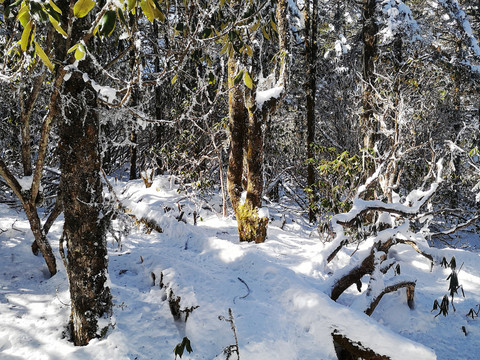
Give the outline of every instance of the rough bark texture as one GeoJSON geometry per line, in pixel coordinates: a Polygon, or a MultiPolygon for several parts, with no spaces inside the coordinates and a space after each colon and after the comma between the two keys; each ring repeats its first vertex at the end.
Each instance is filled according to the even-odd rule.
{"type": "Polygon", "coordinates": [[[70,285],[71,305],[71,325],[72,337],[75,345],[86,345],[92,339],[100,336],[103,329],[98,329],[97,322],[98,318],[109,314],[111,309],[111,300],[110,289],[106,286],[107,274],[107,253],[105,237],[99,219],[102,206],[102,186],[100,176],[100,159],[98,139],[99,124],[96,109],[96,92],[82,79],[80,74],[75,74],[65,83],[64,95],[73,101],[66,101],[65,116],[60,127],[60,149],[62,196],[65,220],[63,236],[67,243],[68,250],[67,259],[67,273],[70,285]]]}
{"type": "MultiPolygon", "coordinates": [[[[59,115],[59,147],[61,178],[60,182],[61,199],[64,212],[64,226],[62,238],[67,243],[67,264],[66,269],[70,287],[71,305],[70,327],[72,339],[75,345],[87,345],[91,339],[103,336],[107,330],[98,328],[98,318],[108,317],[111,311],[111,300],[110,289],[106,286],[107,276],[107,252],[105,236],[100,218],[102,209],[102,185],[100,176],[101,164],[99,149],[99,121],[97,111],[97,94],[90,84],[83,80],[83,73],[88,74],[90,78],[94,78],[93,65],[87,56],[78,66],[79,70],[72,73],[70,79],[64,82],[62,90],[62,111],[59,115]]],[[[72,25],[71,38],[65,40],[57,33],[55,45],[56,58],[71,62],[71,54],[67,54],[67,49],[73,44],[77,43],[82,37],[86,43],[89,37],[83,34],[91,26],[90,15],[73,21],[72,2],[59,2],[58,6],[63,10],[63,23],[72,25]]]]}
{"type": "Polygon", "coordinates": [[[245,108],[243,91],[240,85],[234,86],[234,79],[237,73],[237,65],[236,61],[233,57],[228,59],[228,76],[229,98],[229,119],[230,141],[230,150],[227,177],[227,189],[232,205],[234,212],[236,213],[239,205],[242,191],[243,164],[244,154],[244,148],[246,133],[245,108]]]}
{"type": "Polygon", "coordinates": [[[363,0],[363,7],[362,11],[363,19],[363,27],[362,31],[363,39],[363,79],[364,83],[363,96],[363,111],[361,117],[361,127],[363,139],[363,147],[367,149],[373,148],[377,125],[373,116],[374,109],[373,102],[374,102],[372,92],[373,94],[374,71],[374,60],[377,50],[377,43],[376,36],[378,31],[378,27],[375,21],[375,16],[376,0],[363,0]]]}
{"type": "Polygon", "coordinates": [[[247,99],[246,104],[248,115],[248,136],[246,160],[247,164],[247,191],[246,200],[254,208],[260,208],[262,204],[263,182],[263,138],[262,125],[263,117],[256,104],[255,90],[247,90],[247,99]]]}
{"type": "MultiPolygon", "coordinates": [[[[377,39],[378,27],[375,20],[376,0],[363,0],[363,10],[362,8],[363,24],[362,32],[363,40],[363,98],[362,103],[363,111],[360,117],[360,130],[363,143],[359,145],[366,151],[373,149],[378,136],[378,123],[374,116],[375,107],[374,104],[374,83],[375,79],[374,72],[374,63],[377,50],[377,39]]],[[[375,166],[368,157],[365,162],[365,172],[367,178],[375,172],[375,166]]],[[[365,199],[372,199],[376,198],[375,190],[373,187],[368,189],[364,194],[365,199]]],[[[374,219],[374,215],[372,212],[366,215],[365,219],[367,223],[371,223],[374,219]]]]}
{"type": "Polygon", "coordinates": [[[315,178],[315,171],[313,163],[310,161],[314,156],[313,147],[315,136],[315,106],[316,84],[316,73],[317,49],[316,38],[318,0],[308,0],[307,5],[305,24],[305,35],[306,71],[306,80],[305,84],[306,98],[306,112],[307,134],[307,140],[306,144],[307,150],[307,160],[309,160],[307,164],[307,187],[312,190],[309,196],[309,221],[312,222],[315,220],[315,212],[313,207],[316,202],[315,189],[314,190],[315,178]]]}
{"type": "Polygon", "coordinates": [[[336,301],[343,292],[349,287],[354,284],[358,283],[364,275],[371,274],[374,270],[374,252],[372,251],[362,262],[359,266],[355,268],[336,282],[333,288],[330,296],[332,300],[336,301]]]}
{"type": "Polygon", "coordinates": [[[129,180],[133,180],[137,179],[137,148],[136,144],[137,140],[137,135],[135,130],[132,130],[130,134],[130,140],[132,144],[130,146],[130,165],[129,180]]]}
{"type": "MultiPolygon", "coordinates": [[[[272,99],[264,103],[261,109],[257,107],[256,100],[257,85],[256,81],[255,56],[251,57],[253,64],[250,75],[254,82],[249,90],[244,84],[235,85],[235,78],[239,70],[236,55],[230,55],[228,61],[229,113],[230,137],[230,145],[229,166],[227,176],[227,188],[238,223],[240,241],[254,241],[258,243],[265,241],[268,218],[259,218],[258,210],[262,204],[263,182],[263,139],[264,135],[262,127],[275,107],[278,99],[272,99]],[[240,203],[244,177],[246,180],[246,201],[244,205],[240,203]],[[247,110],[248,122],[246,121],[245,110],[247,110]],[[246,163],[246,169],[244,169],[244,159],[246,163]]],[[[276,12],[279,40],[279,52],[283,59],[279,69],[279,83],[285,87],[287,83],[287,68],[288,56],[287,49],[288,45],[287,6],[286,0],[278,0],[276,12]]],[[[230,6],[238,6],[242,2],[236,1],[230,6]]]]}

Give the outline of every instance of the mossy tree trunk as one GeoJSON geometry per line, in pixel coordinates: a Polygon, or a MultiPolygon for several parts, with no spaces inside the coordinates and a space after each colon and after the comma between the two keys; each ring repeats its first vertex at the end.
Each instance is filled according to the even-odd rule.
{"type": "Polygon", "coordinates": [[[240,205],[236,213],[237,218],[240,241],[262,243],[266,240],[267,230],[268,218],[259,216],[258,210],[262,205],[263,183],[263,138],[262,125],[267,113],[259,110],[256,103],[256,94],[255,89],[245,89],[246,95],[246,107],[248,115],[247,143],[246,150],[247,180],[246,199],[244,204],[240,205]]]}
{"type": "MultiPolygon", "coordinates": [[[[229,165],[227,176],[227,189],[237,220],[240,241],[262,243],[266,240],[268,217],[260,217],[259,210],[262,205],[263,183],[263,159],[264,155],[263,142],[264,135],[263,126],[270,114],[276,106],[278,99],[272,99],[265,102],[261,108],[257,107],[256,99],[257,83],[255,65],[256,57],[252,54],[248,55],[252,63],[249,77],[251,82],[247,87],[247,82],[240,81],[235,84],[235,79],[241,69],[241,55],[231,52],[228,59],[229,115],[230,143],[229,165]],[[246,190],[246,196],[245,203],[241,203],[242,190],[246,190]]],[[[285,88],[287,83],[288,41],[287,0],[279,0],[276,5],[276,11],[279,45],[279,52],[281,59],[279,69],[279,84],[285,88]]],[[[238,1],[231,6],[238,6],[242,3],[238,1]]]]}
{"type": "Polygon", "coordinates": [[[244,149],[246,138],[246,125],[245,112],[244,95],[242,85],[235,85],[234,80],[238,70],[238,64],[235,56],[230,56],[228,60],[228,76],[229,98],[229,120],[230,142],[230,148],[227,177],[227,189],[232,205],[233,209],[236,215],[240,202],[241,196],[243,189],[242,181],[243,175],[244,149]]]}

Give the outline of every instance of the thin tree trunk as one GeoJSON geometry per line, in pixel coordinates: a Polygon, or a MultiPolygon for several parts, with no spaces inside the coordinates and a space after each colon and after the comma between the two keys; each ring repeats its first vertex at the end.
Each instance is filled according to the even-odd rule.
{"type": "Polygon", "coordinates": [[[135,130],[132,130],[130,134],[130,142],[133,144],[130,144],[130,165],[129,180],[133,180],[137,179],[137,145],[136,147],[137,139],[137,135],[135,130]]]}
{"type": "Polygon", "coordinates": [[[51,247],[43,231],[36,207],[35,202],[31,197],[27,197],[22,191],[21,187],[17,180],[7,167],[3,160],[0,159],[0,174],[5,180],[9,186],[21,202],[30,225],[35,240],[32,245],[32,250],[34,254],[38,254],[38,250],[40,250],[43,256],[51,276],[55,275],[57,271],[56,260],[51,247]]]}
{"type": "Polygon", "coordinates": [[[314,207],[317,200],[315,184],[315,171],[313,162],[314,154],[313,147],[315,136],[315,106],[316,84],[316,72],[317,50],[316,40],[317,36],[317,16],[318,0],[307,1],[306,9],[305,32],[305,41],[306,63],[307,68],[306,73],[306,81],[305,85],[306,95],[306,107],[307,137],[307,187],[309,190],[309,221],[314,223],[316,214],[314,207]]]}
{"type": "Polygon", "coordinates": [[[377,125],[373,116],[374,110],[373,101],[374,65],[374,60],[377,50],[377,45],[376,36],[378,31],[378,27],[375,21],[376,0],[363,0],[363,7],[362,11],[363,21],[363,27],[362,31],[363,39],[363,82],[363,111],[360,119],[360,123],[363,139],[363,146],[366,150],[373,148],[377,129],[377,125]]]}
{"type": "MultiPolygon", "coordinates": [[[[133,125],[133,128],[130,133],[129,138],[131,143],[129,147],[130,159],[130,164],[129,179],[133,180],[137,179],[137,134],[135,130],[135,125],[133,125]]],[[[136,83],[133,87],[131,99],[131,107],[134,108],[138,105],[139,101],[139,91],[138,86],[136,83]]],[[[133,74],[135,70],[137,59],[136,47],[133,47],[129,54],[130,58],[130,69],[133,74]]],[[[130,25],[132,28],[135,24],[135,19],[136,15],[129,14],[129,19],[130,25]]],[[[133,122],[135,122],[135,117],[133,117],[133,122]]]]}
{"type": "Polygon", "coordinates": [[[248,94],[247,97],[246,106],[248,114],[248,128],[247,133],[248,135],[246,160],[247,166],[247,191],[246,200],[254,208],[260,208],[262,204],[263,182],[263,140],[262,123],[267,115],[257,110],[256,97],[256,90],[247,90],[248,94]]]}

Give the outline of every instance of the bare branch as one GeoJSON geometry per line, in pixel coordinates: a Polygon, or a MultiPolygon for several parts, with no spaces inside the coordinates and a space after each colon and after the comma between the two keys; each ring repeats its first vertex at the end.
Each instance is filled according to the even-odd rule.
{"type": "Polygon", "coordinates": [[[380,294],[376,296],[369,306],[365,311],[366,314],[370,316],[373,312],[384,295],[398,290],[402,288],[407,288],[407,302],[409,307],[413,310],[414,302],[414,290],[417,283],[410,281],[404,281],[399,283],[385,287],[380,294]]]}

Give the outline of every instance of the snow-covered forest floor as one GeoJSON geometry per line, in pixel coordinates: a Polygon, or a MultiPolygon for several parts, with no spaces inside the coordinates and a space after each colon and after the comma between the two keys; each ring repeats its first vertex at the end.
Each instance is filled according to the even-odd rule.
{"type": "MultiPolygon", "coordinates": [[[[174,359],[173,349],[186,336],[191,342],[193,352],[184,354],[182,359],[225,359],[224,349],[236,343],[229,319],[231,309],[242,360],[336,359],[331,335],[334,329],[392,359],[478,359],[480,355],[480,320],[465,317],[471,308],[477,310],[480,303],[480,259],[477,251],[445,249],[431,249],[437,262],[431,272],[429,261],[407,245],[397,245],[395,255],[402,261],[401,276],[416,281],[414,309],[408,308],[404,289],[385,295],[371,317],[364,314],[355,288],[350,289],[335,303],[328,297],[330,273],[361,253],[363,248],[346,247],[333,265],[326,266],[324,246],[315,228],[293,212],[269,205],[271,221],[268,228],[268,240],[263,244],[238,243],[236,222],[230,217],[225,219],[207,207],[181,194],[167,177],[158,177],[148,190],[142,181],[112,182],[118,197],[136,216],[155,220],[164,231],[147,234],[142,227],[132,227],[129,235],[121,238],[121,247],[110,234],[108,238],[110,283],[114,304],[114,326],[104,340],[95,340],[85,347],[74,347],[65,336],[69,313],[68,284],[58,251],[58,241],[62,228],[61,217],[52,227],[49,237],[56,254],[60,272],[50,279],[43,259],[32,255],[30,248],[33,238],[24,214],[0,204],[0,359],[174,359]],[[455,296],[456,312],[451,309],[448,315],[435,317],[439,310],[431,312],[433,302],[448,293],[448,276],[452,270],[442,268],[438,263],[444,255],[448,261],[454,255],[457,261],[459,282],[466,294],[455,296]],[[180,297],[180,310],[191,309],[186,323],[184,311],[179,320],[174,320],[169,305],[168,298],[180,297]],[[185,223],[176,219],[180,214],[177,203],[179,199],[183,207],[185,223]],[[193,224],[193,210],[198,212],[198,225],[193,224]]],[[[117,220],[115,224],[118,230],[122,224],[117,220]]]]}

